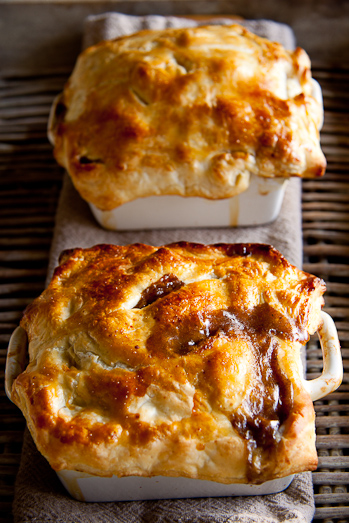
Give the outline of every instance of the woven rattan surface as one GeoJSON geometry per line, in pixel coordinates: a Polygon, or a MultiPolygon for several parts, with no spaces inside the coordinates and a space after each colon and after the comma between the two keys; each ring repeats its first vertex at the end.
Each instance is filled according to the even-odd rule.
{"type": "MultiPolygon", "coordinates": [[[[47,118],[53,98],[61,89],[69,71],[37,71],[28,75],[14,74],[10,77],[0,77],[0,366],[1,379],[0,392],[0,523],[12,523],[11,509],[15,479],[20,459],[22,437],[25,424],[21,413],[6,397],[3,384],[7,346],[10,335],[18,323],[25,306],[43,290],[54,223],[54,218],[63,172],[55,163],[46,135],[47,118]]],[[[327,282],[326,309],[336,322],[343,351],[344,379],[341,388],[324,400],[315,402],[317,417],[317,446],[320,459],[318,469],[313,475],[316,509],[315,520],[340,522],[349,521],[349,244],[349,70],[338,70],[326,65],[319,65],[312,71],[324,90],[325,122],[322,134],[322,144],[329,163],[325,179],[303,182],[304,269],[323,278],[327,282]]],[[[308,378],[316,377],[321,372],[322,360],[318,343],[314,338],[307,347],[308,378]]]]}

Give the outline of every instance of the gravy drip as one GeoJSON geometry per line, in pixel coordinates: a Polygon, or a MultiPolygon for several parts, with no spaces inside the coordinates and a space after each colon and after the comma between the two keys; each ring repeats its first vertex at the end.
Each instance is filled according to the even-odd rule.
{"type": "Polygon", "coordinates": [[[264,471],[259,470],[259,462],[258,455],[261,451],[267,453],[270,457],[269,462],[271,467],[277,458],[277,447],[281,438],[280,430],[292,411],[293,405],[293,386],[281,368],[277,357],[278,337],[284,340],[303,340],[303,333],[283,315],[265,303],[255,307],[250,311],[232,310],[219,312],[211,323],[212,336],[223,331],[227,336],[244,338],[251,348],[254,356],[253,385],[240,406],[231,416],[231,422],[234,429],[247,441],[248,459],[248,467],[247,476],[250,481],[255,481],[264,471]]]}
{"type": "Polygon", "coordinates": [[[264,471],[260,471],[258,455],[262,452],[268,454],[268,461],[271,468],[277,459],[277,448],[281,438],[280,429],[286,422],[292,411],[294,402],[292,382],[287,379],[278,362],[277,355],[278,341],[269,335],[253,335],[249,334],[252,344],[255,365],[253,386],[238,409],[232,414],[231,421],[234,428],[247,441],[248,459],[248,467],[247,476],[250,481],[255,481],[264,471]]]}
{"type": "Polygon", "coordinates": [[[232,339],[242,339],[248,343],[253,355],[253,367],[249,370],[252,377],[250,388],[236,412],[226,412],[235,430],[246,440],[248,453],[248,478],[255,483],[266,472],[260,470],[258,456],[262,453],[267,453],[270,457],[269,461],[271,468],[277,459],[277,448],[281,438],[280,430],[292,412],[294,401],[292,384],[280,367],[277,355],[280,340],[304,341],[305,335],[301,325],[297,325],[297,321],[286,317],[267,303],[263,303],[247,310],[232,306],[224,310],[190,313],[189,318],[185,316],[161,326],[148,339],[148,348],[159,357],[165,346],[167,350],[166,358],[180,356],[190,358],[190,354],[201,353],[205,365],[209,365],[210,351],[214,346],[214,338],[220,334],[232,339]]]}

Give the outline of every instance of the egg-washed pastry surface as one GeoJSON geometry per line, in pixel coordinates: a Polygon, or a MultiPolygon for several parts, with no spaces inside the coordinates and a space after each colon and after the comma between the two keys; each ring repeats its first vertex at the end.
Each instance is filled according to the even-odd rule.
{"type": "Polygon", "coordinates": [[[64,252],[48,288],[26,309],[21,324],[28,334],[30,363],[14,382],[11,397],[23,412],[38,448],[54,469],[73,469],[97,475],[183,476],[225,483],[258,483],[317,467],[313,403],[302,385],[301,347],[318,328],[325,287],[323,281],[292,266],[272,247],[260,244],[220,244],[208,246],[183,242],[160,247],[137,244],[126,246],[100,245],[84,250],[80,248],[64,252]]]}
{"type": "Polygon", "coordinates": [[[179,195],[187,197],[197,196],[212,199],[231,197],[247,189],[251,175],[266,177],[314,177],[323,175],[326,163],[318,141],[323,111],[322,104],[314,97],[309,58],[304,50],[287,51],[281,45],[255,35],[238,24],[230,26],[217,25],[157,31],[147,30],[90,47],[79,56],[74,70],[52,112],[49,127],[49,134],[57,160],[70,174],[75,186],[83,198],[102,210],[111,210],[129,201],[153,195],[179,195]]]}

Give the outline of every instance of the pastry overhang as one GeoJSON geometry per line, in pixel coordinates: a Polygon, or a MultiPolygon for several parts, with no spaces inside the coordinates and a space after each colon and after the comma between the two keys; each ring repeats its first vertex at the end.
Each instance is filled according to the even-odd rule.
{"type": "Polygon", "coordinates": [[[313,403],[303,385],[300,349],[321,324],[320,315],[325,287],[322,280],[292,266],[272,247],[260,244],[228,244],[206,245],[181,242],[160,247],[138,244],[125,246],[103,245],[64,252],[48,287],[25,311],[21,325],[28,334],[30,363],[14,382],[11,397],[23,412],[38,448],[54,469],[73,469],[99,475],[181,476],[225,483],[259,483],[317,467],[313,403]]]}
{"type": "Polygon", "coordinates": [[[324,173],[326,162],[319,143],[319,133],[323,112],[322,104],[314,97],[309,58],[304,50],[287,51],[281,45],[255,35],[238,24],[230,26],[217,25],[157,31],[143,31],[90,47],[79,56],[73,72],[52,112],[49,131],[56,159],[70,174],[75,186],[83,198],[102,210],[110,210],[137,198],[158,195],[196,196],[211,199],[228,198],[248,189],[251,174],[266,177],[317,177],[324,173]]]}

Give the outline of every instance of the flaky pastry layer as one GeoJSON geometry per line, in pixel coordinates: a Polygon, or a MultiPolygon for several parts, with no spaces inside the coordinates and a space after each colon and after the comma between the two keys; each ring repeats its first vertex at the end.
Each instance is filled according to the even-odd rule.
{"type": "Polygon", "coordinates": [[[272,247],[259,244],[232,244],[203,245],[183,242],[160,247],[139,244],[124,246],[104,245],[64,252],[48,288],[26,309],[21,324],[28,334],[30,364],[13,384],[12,399],[22,410],[37,446],[55,470],[72,469],[99,475],[181,476],[227,483],[258,483],[316,467],[314,411],[311,399],[303,387],[300,348],[319,327],[325,287],[323,281],[292,266],[272,247]]]}
{"type": "Polygon", "coordinates": [[[309,59],[304,50],[287,51],[281,45],[256,36],[238,24],[230,26],[217,25],[157,31],[143,31],[111,41],[105,41],[84,51],[78,59],[74,70],[52,114],[49,133],[58,162],[66,168],[82,197],[102,210],[109,210],[137,198],[158,195],[198,196],[210,199],[221,199],[236,195],[247,189],[251,175],[266,177],[314,177],[323,175],[326,163],[318,140],[323,111],[321,103],[314,98],[309,59]]]}

